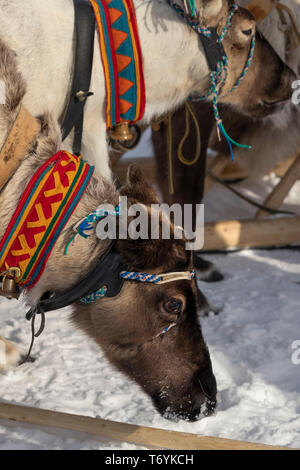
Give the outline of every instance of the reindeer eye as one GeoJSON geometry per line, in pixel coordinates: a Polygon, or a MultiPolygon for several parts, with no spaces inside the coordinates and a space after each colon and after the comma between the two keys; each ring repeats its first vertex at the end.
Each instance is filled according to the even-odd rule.
{"type": "Polygon", "coordinates": [[[173,298],[171,299],[165,303],[164,304],[163,306],[166,312],[170,314],[174,314],[178,315],[180,314],[182,309],[183,303],[182,301],[178,299],[173,298]]]}
{"type": "Polygon", "coordinates": [[[251,29],[245,30],[242,31],[243,34],[247,36],[251,36],[252,34],[252,27],[251,29]]]}

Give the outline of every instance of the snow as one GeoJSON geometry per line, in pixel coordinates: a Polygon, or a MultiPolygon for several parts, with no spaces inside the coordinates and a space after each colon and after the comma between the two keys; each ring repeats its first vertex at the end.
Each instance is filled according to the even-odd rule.
{"type": "MultiPolygon", "coordinates": [[[[283,446],[300,447],[300,365],[296,365],[292,359],[294,342],[300,340],[299,316],[300,296],[300,249],[296,247],[273,250],[248,250],[226,254],[205,255],[225,274],[225,280],[217,284],[200,283],[200,287],[211,302],[222,309],[219,316],[212,315],[202,320],[203,332],[209,346],[219,391],[219,406],[216,415],[194,423],[180,421],[176,423],[165,420],[154,409],[150,399],[137,386],[112,367],[95,344],[80,331],[75,329],[69,321],[69,309],[47,314],[46,332],[36,341],[34,352],[36,361],[0,375],[1,401],[85,415],[146,426],[283,446]]],[[[124,443],[113,443],[72,432],[12,424],[0,420],[0,449],[138,449],[138,447],[124,443]]],[[[205,199],[207,221],[253,215],[253,209],[217,184],[205,199]]],[[[0,300],[1,335],[21,345],[25,352],[30,340],[30,326],[25,319],[23,306],[15,301],[0,300]]],[[[272,175],[259,182],[249,182],[244,190],[246,194],[260,198],[277,182],[276,176],[272,175]]],[[[286,208],[299,211],[300,183],[293,190],[287,202],[286,208]]]]}

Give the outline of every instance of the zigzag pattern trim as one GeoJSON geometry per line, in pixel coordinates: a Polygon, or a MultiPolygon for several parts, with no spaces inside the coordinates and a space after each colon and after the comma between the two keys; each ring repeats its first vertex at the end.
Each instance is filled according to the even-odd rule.
{"type": "Polygon", "coordinates": [[[121,122],[125,122],[134,123],[142,119],[145,109],[145,87],[141,51],[134,8],[132,0],[89,0],[94,10],[99,33],[100,49],[104,71],[106,85],[107,99],[107,128],[109,129],[121,122]]]}
{"type": "Polygon", "coordinates": [[[67,152],[60,151],[49,159],[38,170],[31,179],[21,198],[0,244],[0,274],[13,267],[21,269],[21,277],[15,281],[22,287],[31,288],[36,284],[45,268],[46,263],[57,240],[62,230],[72,214],[85,191],[95,169],[87,164],[80,158],[72,155],[67,152]]]}

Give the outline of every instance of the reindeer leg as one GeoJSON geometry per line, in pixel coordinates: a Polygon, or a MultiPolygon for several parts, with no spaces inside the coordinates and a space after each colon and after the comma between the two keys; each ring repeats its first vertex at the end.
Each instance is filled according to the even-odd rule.
{"type": "Polygon", "coordinates": [[[199,288],[197,287],[198,291],[197,293],[198,297],[199,317],[208,317],[211,313],[217,316],[218,315],[222,312],[223,308],[223,306],[217,306],[210,302],[205,295],[201,292],[199,288]]]}
{"type": "Polygon", "coordinates": [[[10,342],[6,340],[0,336],[0,371],[5,370],[9,368],[17,366],[19,363],[21,358],[21,354],[18,350],[15,345],[10,342]]]}
{"type": "MultiPolygon", "coordinates": [[[[194,110],[197,117],[201,133],[201,154],[198,162],[191,166],[184,165],[179,161],[176,149],[177,149],[185,129],[185,112],[183,108],[179,109],[173,116],[172,120],[173,132],[173,151],[172,155],[174,194],[170,194],[166,182],[169,170],[168,165],[168,160],[166,155],[167,141],[167,129],[164,123],[160,125],[157,131],[152,132],[152,139],[154,147],[157,171],[157,178],[164,202],[169,204],[180,203],[184,209],[184,204],[192,204],[194,207],[202,202],[204,191],[206,168],[207,149],[211,133],[215,122],[211,105],[202,102],[200,106],[194,106],[194,110]]],[[[202,258],[200,251],[194,251],[194,265],[197,270],[198,279],[205,282],[217,282],[223,280],[223,276],[212,263],[202,258]]],[[[193,125],[190,130],[190,134],[183,148],[184,154],[191,159],[195,152],[195,143],[196,135],[193,125]]],[[[193,214],[193,230],[195,230],[196,220],[196,214],[193,214]]]]}
{"type": "Polygon", "coordinates": [[[199,280],[204,282],[211,283],[219,282],[223,280],[224,278],[223,274],[217,270],[217,269],[213,263],[202,258],[201,253],[202,252],[196,251],[193,256],[194,266],[197,270],[197,276],[199,280]]]}

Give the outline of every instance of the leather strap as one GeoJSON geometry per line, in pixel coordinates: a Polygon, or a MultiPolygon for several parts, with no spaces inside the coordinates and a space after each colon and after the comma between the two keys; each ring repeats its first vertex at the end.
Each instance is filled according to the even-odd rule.
{"type": "Polygon", "coordinates": [[[23,105],[20,108],[18,115],[0,152],[0,191],[19,167],[21,163],[27,156],[28,149],[40,131],[41,127],[40,121],[32,116],[23,105]]]}
{"type": "Polygon", "coordinates": [[[41,299],[37,306],[32,309],[27,313],[26,317],[29,321],[37,313],[43,313],[60,309],[70,305],[78,301],[83,297],[94,293],[102,287],[105,286],[107,287],[106,297],[115,297],[121,291],[124,281],[120,276],[120,274],[126,267],[120,253],[115,250],[113,242],[109,248],[97,263],[94,269],[91,271],[75,285],[64,293],[41,299]]]}
{"type": "Polygon", "coordinates": [[[218,62],[223,62],[224,58],[226,55],[222,42],[218,42],[219,36],[216,28],[208,28],[211,32],[211,36],[207,37],[201,34],[199,36],[203,46],[207,61],[209,67],[211,71],[217,71],[218,62]]]}
{"type": "Polygon", "coordinates": [[[74,4],[75,18],[75,25],[76,41],[74,70],[72,88],[69,102],[62,126],[63,136],[64,141],[75,126],[75,133],[73,147],[73,153],[77,155],[81,154],[81,147],[84,113],[84,109],[87,99],[92,93],[89,92],[92,71],[94,47],[95,29],[95,19],[93,10],[89,0],[73,0],[74,4]]]}

